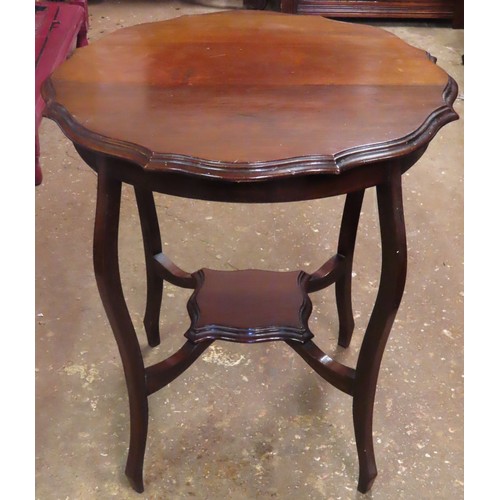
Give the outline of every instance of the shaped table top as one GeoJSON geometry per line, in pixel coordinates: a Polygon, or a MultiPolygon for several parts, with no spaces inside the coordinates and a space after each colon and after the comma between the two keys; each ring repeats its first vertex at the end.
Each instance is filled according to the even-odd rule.
{"type": "Polygon", "coordinates": [[[456,83],[423,51],[409,45],[391,33],[371,26],[334,21],[326,18],[253,11],[228,11],[219,13],[188,16],[121,29],[75,52],[73,56],[59,67],[45,83],[43,93],[47,103],[45,115],[57,121],[65,134],[74,142],[90,149],[133,161],[147,169],[180,171],[201,176],[231,180],[251,180],[317,172],[339,173],[372,162],[408,154],[427,144],[443,125],[457,118],[451,106],[457,94],[456,83]]]}

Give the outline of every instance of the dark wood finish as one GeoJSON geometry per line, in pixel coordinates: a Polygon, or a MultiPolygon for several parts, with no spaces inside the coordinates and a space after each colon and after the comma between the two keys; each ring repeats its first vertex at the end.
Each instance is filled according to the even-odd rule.
{"type": "Polygon", "coordinates": [[[335,292],[339,322],[339,337],[338,344],[345,348],[349,347],[355,325],[353,316],[351,296],[352,270],[354,251],[358,225],[364,194],[364,190],[360,190],[349,194],[346,197],[339,238],[338,247],[338,253],[344,257],[344,272],[336,282],[335,292]]]}
{"type": "Polygon", "coordinates": [[[464,0],[455,0],[454,5],[455,3],[455,6],[452,20],[452,24],[453,28],[458,29],[463,29],[464,27],[464,0]]]}
{"type": "Polygon", "coordinates": [[[146,368],[146,383],[148,395],[155,393],[162,388],[167,385],[185,371],[211,344],[211,339],[200,343],[195,343],[188,341],[174,354],[168,358],[156,364],[146,368]]]}
{"type": "Polygon", "coordinates": [[[81,50],[54,73],[44,90],[51,116],[56,119],[67,135],[82,146],[129,160],[149,171],[175,172],[231,181],[260,180],[314,172],[339,173],[371,161],[417,150],[444,124],[455,116],[444,96],[445,89],[455,86],[444,71],[429,62],[425,52],[408,45],[392,34],[374,27],[335,22],[317,17],[284,16],[278,13],[238,11],[199,16],[186,16],[163,22],[121,29],[81,50]],[[266,43],[265,58],[256,45],[264,39],[266,43]],[[356,126],[351,126],[345,119],[356,116],[356,126]]]}
{"type": "Polygon", "coordinates": [[[377,473],[372,440],[373,404],[382,354],[403,293],[406,271],[406,249],[400,176],[418,160],[440,127],[458,117],[451,106],[457,94],[457,85],[429,55],[376,28],[336,22],[316,17],[240,11],[182,18],[120,30],[75,53],[44,85],[47,116],[57,121],[86,163],[99,174],[94,251],[95,269],[99,290],[122,358],[130,401],[131,433],[126,473],[136,491],[143,491],[142,471],[147,433],[147,398],[183,373],[215,339],[246,343],[283,340],[329,383],[353,398],[353,418],[360,467],[358,490],[368,492],[377,473]],[[253,203],[302,200],[347,194],[336,253],[311,275],[301,271],[279,273],[258,270],[185,272],[163,254],[153,192],[207,200],[253,203]],[[146,261],[147,301],[144,323],[150,346],[160,344],[159,321],[163,280],[194,291],[187,308],[192,321],[183,347],[167,359],[145,368],[120,284],[117,241],[121,185],[124,181],[134,186],[140,217],[146,261]],[[351,275],[357,228],[365,189],[377,189],[382,246],[382,265],[380,287],[355,369],[335,361],[313,342],[307,322],[312,309],[309,294],[335,283],[339,321],[339,345],[348,347],[354,327],[351,299],[351,275]]]}
{"type": "Polygon", "coordinates": [[[353,395],[354,380],[356,375],[356,371],[334,360],[324,352],[316,346],[315,342],[309,341],[304,344],[287,340],[287,344],[293,348],[309,365],[310,367],[332,385],[350,395],[353,395]]]}
{"type": "Polygon", "coordinates": [[[130,445],[126,468],[126,474],[135,490],[139,492],[144,491],[143,478],[143,466],[148,424],[148,406],[144,364],[140,348],[124,297],[121,284],[118,259],[118,236],[121,190],[121,182],[113,178],[106,162],[103,158],[96,166],[98,174],[97,202],[94,235],[94,267],[96,279],[101,299],[117,343],[123,366],[128,390],[130,414],[130,445]]]}
{"type": "Polygon", "coordinates": [[[331,258],[309,277],[307,284],[307,290],[309,293],[321,290],[329,286],[338,280],[345,272],[346,268],[344,255],[337,254],[331,258]]]}
{"type": "Polygon", "coordinates": [[[390,174],[386,182],[377,186],[377,193],[382,249],[382,267],[379,288],[373,311],[365,333],[357,362],[353,396],[353,415],[360,470],[358,486],[358,490],[363,493],[370,489],[377,474],[372,435],[373,407],[377,380],[383,353],[390,331],[402,297],[406,277],[407,255],[400,172],[395,168],[390,174]]]}
{"type": "Polygon", "coordinates": [[[146,332],[149,345],[154,347],[160,344],[159,322],[163,290],[163,278],[157,271],[156,267],[158,264],[154,256],[161,255],[162,249],[162,244],[158,220],[152,192],[144,190],[136,186],[135,193],[142,231],[146,268],[147,290],[146,309],[143,322],[146,332]]]}
{"type": "Polygon", "coordinates": [[[192,324],[185,336],[194,343],[210,340],[223,340],[247,343],[282,340],[292,340],[302,342],[310,340],[313,336],[308,327],[307,322],[313,307],[307,293],[307,283],[310,276],[302,271],[288,272],[276,272],[257,270],[229,271],[215,271],[208,269],[203,269],[194,274],[198,285],[188,303],[188,309],[192,324]]]}
{"type": "MultiPolygon", "coordinates": [[[[143,188],[160,193],[194,199],[241,203],[264,203],[285,202],[315,199],[339,195],[375,186],[386,178],[387,169],[393,164],[390,159],[372,163],[369,169],[350,169],[339,175],[315,173],[313,167],[310,175],[305,171],[296,172],[290,167],[288,176],[282,175],[275,179],[249,179],[242,182],[233,182],[201,176],[184,175],[180,173],[169,173],[144,170],[137,164],[113,158],[114,172],[123,182],[135,185],[140,184],[143,188]]],[[[194,288],[194,283],[189,274],[180,270],[165,256],[158,255],[155,260],[162,264],[158,268],[165,267],[171,278],[166,280],[185,288],[194,288]],[[178,278],[178,282],[171,281],[178,278]]],[[[426,149],[426,145],[401,159],[403,172],[407,170],[419,159],[426,149]]],[[[89,166],[95,170],[94,166],[100,156],[74,142],[77,150],[89,166]]]]}
{"type": "Polygon", "coordinates": [[[453,28],[463,28],[463,2],[451,0],[325,0],[281,0],[281,11],[287,13],[317,15],[341,19],[346,18],[418,19],[439,20],[446,20],[453,21],[453,28]]]}

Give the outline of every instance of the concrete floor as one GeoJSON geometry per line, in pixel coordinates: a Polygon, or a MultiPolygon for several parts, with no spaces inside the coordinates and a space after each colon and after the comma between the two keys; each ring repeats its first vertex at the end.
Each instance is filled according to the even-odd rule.
{"type": "MultiPolygon", "coordinates": [[[[220,498],[345,499],[463,499],[463,119],[444,127],[424,156],[404,178],[409,257],[406,291],[382,363],[375,408],[374,433],[379,475],[369,495],[356,493],[358,467],[351,417],[351,398],[328,385],[284,344],[248,345],[217,343],[182,376],[150,399],[150,428],[145,464],[145,499],[220,498]]],[[[40,133],[44,182],[36,191],[36,495],[40,500],[142,498],[130,488],[123,472],[128,443],[128,404],[120,358],[95,285],[91,254],[96,178],[53,122],[44,119],[40,133]]],[[[229,269],[251,267],[279,270],[300,268],[311,272],[335,251],[342,199],[252,207],[185,200],[165,196],[157,198],[166,251],[180,267],[193,271],[202,267],[229,269]]],[[[353,367],[377,288],[380,259],[375,196],[369,191],[364,204],[354,269],[353,296],[357,326],[352,345],[347,351],[335,347],[337,323],[332,289],[315,294],[311,326],[319,345],[353,367]]],[[[125,187],[120,238],[124,289],[147,363],[159,361],[180,347],[188,323],[184,305],[190,292],[165,285],[161,346],[153,350],[147,347],[141,321],[145,297],[144,268],[138,216],[131,189],[125,187]]],[[[238,1],[196,4],[176,1],[106,1],[90,4],[90,43],[121,26],[238,6],[238,1]]],[[[462,98],[456,102],[456,111],[463,117],[463,31],[435,25],[410,23],[379,24],[412,44],[429,51],[458,82],[462,98]]]]}

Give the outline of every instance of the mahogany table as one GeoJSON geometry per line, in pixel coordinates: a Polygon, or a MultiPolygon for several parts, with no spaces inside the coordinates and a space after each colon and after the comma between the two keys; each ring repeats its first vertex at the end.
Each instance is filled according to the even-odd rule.
{"type": "Polygon", "coordinates": [[[377,473],[372,437],[372,418],[376,384],[384,348],[404,291],[407,257],[400,176],[421,157],[432,138],[443,125],[458,118],[452,107],[458,87],[427,53],[410,46],[388,32],[373,27],[332,21],[323,18],[266,12],[234,11],[185,17],[121,29],[84,48],[78,49],[43,85],[47,116],[57,122],[84,160],[98,175],[94,246],[94,265],[98,288],[122,358],[130,404],[130,447],[125,471],[135,491],[143,491],[143,465],[148,423],[148,397],[175,379],[194,362],[213,341],[221,340],[245,343],[279,341],[287,343],[324,379],[353,398],[353,417],[359,464],[358,491],[369,491],[377,473]],[[181,270],[163,252],[153,192],[197,199],[244,203],[273,203],[346,195],[337,251],[316,272],[224,271],[202,269],[192,273],[181,270]],[[118,264],[118,230],[122,182],[133,185],[140,215],[146,261],[147,303],[144,320],[149,346],[160,344],[159,321],[163,281],[194,290],[187,307],[191,322],[183,348],[166,360],[145,368],[137,337],[123,296],[118,264]],[[376,188],[381,236],[382,266],[378,293],[354,369],[337,362],[316,345],[307,323],[312,309],[309,294],[335,283],[339,327],[338,344],[348,348],[354,326],[351,302],[351,274],[357,227],[365,189],[376,188]]]}

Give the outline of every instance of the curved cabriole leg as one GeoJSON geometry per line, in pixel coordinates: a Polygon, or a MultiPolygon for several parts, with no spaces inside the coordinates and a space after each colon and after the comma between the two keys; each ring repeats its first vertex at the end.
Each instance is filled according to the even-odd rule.
{"type": "Polygon", "coordinates": [[[162,245],[160,232],[154,200],[152,192],[135,187],[135,193],[139,214],[141,226],[145,256],[147,283],[147,294],[145,315],[143,321],[149,345],[152,347],[158,346],[160,342],[159,323],[162,299],[163,287],[163,278],[156,272],[154,256],[162,252],[162,245]]]}
{"type": "Polygon", "coordinates": [[[382,266],[379,290],[371,317],[361,347],[356,369],[353,397],[353,418],[359,462],[359,475],[358,490],[364,494],[370,489],[377,474],[372,435],[373,408],[378,374],[385,346],[402,297],[405,283],[407,262],[405,229],[401,191],[401,174],[396,168],[387,183],[377,186],[378,207],[382,249],[382,266]]]}
{"type": "Polygon", "coordinates": [[[340,230],[338,246],[338,253],[344,257],[344,269],[343,273],[336,282],[335,286],[336,294],[336,299],[339,321],[339,337],[338,344],[343,347],[347,348],[349,346],[354,328],[354,321],[352,307],[351,289],[352,277],[352,267],[356,236],[364,194],[364,190],[359,191],[347,194],[340,230]]]}
{"type": "Polygon", "coordinates": [[[101,299],[114,334],[122,361],[128,390],[130,413],[130,445],[125,472],[135,490],[141,493],[144,489],[143,480],[143,465],[147,434],[148,420],[148,410],[144,363],[135,331],[125,301],[121,284],[118,260],[118,233],[121,191],[121,182],[108,175],[105,160],[99,158],[97,166],[98,178],[97,203],[94,233],[94,266],[96,279],[101,299]]]}

